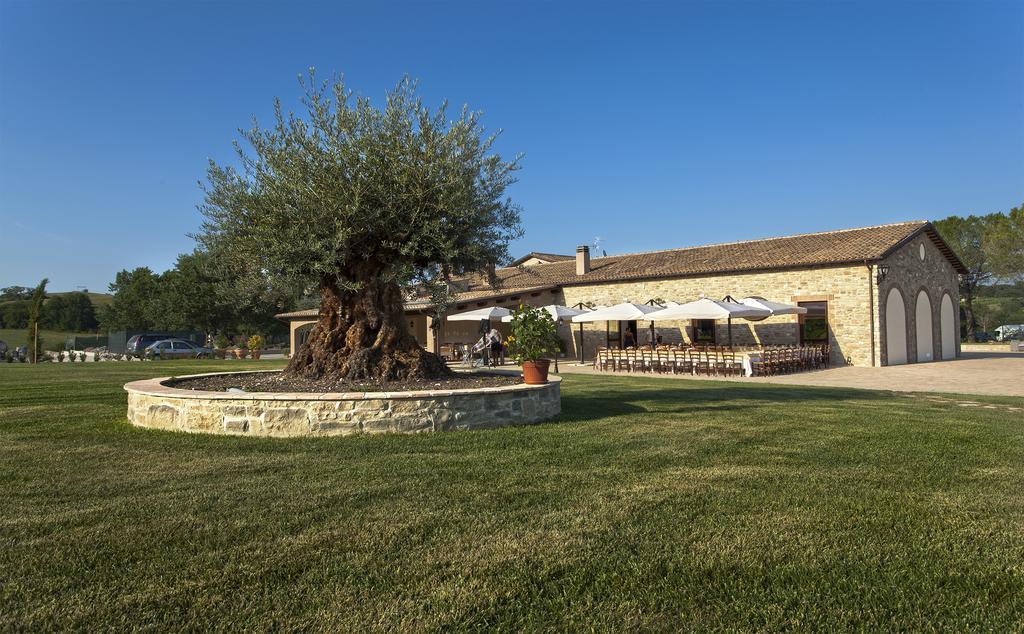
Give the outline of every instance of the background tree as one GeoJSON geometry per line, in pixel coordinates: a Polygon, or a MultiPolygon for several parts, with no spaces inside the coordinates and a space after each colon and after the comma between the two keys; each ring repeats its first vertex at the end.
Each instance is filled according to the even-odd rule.
{"type": "Polygon", "coordinates": [[[121,271],[110,288],[113,298],[110,304],[99,312],[101,324],[107,330],[147,331],[200,331],[206,333],[282,335],[287,332],[287,326],[273,317],[294,307],[297,288],[278,286],[239,292],[229,270],[218,264],[211,254],[201,250],[192,253],[179,255],[175,267],[159,275],[147,268],[121,271]]]}
{"type": "Polygon", "coordinates": [[[274,318],[275,314],[293,309],[299,288],[274,285],[256,289],[246,288],[240,293],[228,268],[221,264],[211,253],[198,249],[192,253],[179,255],[175,267],[161,275],[158,282],[160,296],[153,301],[159,308],[159,317],[155,316],[153,320],[157,327],[168,330],[199,330],[207,334],[226,333],[247,335],[256,334],[284,334],[288,326],[274,318]]]}
{"type": "Polygon", "coordinates": [[[74,332],[94,331],[98,325],[94,306],[88,294],[83,292],[71,292],[52,296],[44,303],[42,323],[53,329],[74,332]]]}
{"type": "Polygon", "coordinates": [[[1000,325],[1024,323],[1024,313],[1021,309],[1021,301],[1010,298],[975,298],[975,311],[974,311],[977,322],[982,332],[990,332],[1000,325]]]}
{"type": "Polygon", "coordinates": [[[28,333],[27,339],[29,351],[28,358],[31,363],[36,363],[42,352],[43,343],[38,334],[39,323],[42,315],[43,306],[46,299],[45,289],[49,279],[44,278],[34,290],[29,301],[27,329],[28,333]]]}
{"type": "Polygon", "coordinates": [[[6,302],[0,306],[0,324],[5,328],[17,329],[26,328],[28,323],[29,309],[29,300],[17,300],[6,302]]]}
{"type": "Polygon", "coordinates": [[[932,223],[968,269],[968,273],[960,276],[960,289],[968,337],[974,341],[977,322],[974,304],[979,288],[994,281],[1019,279],[1024,273],[1024,205],[1012,209],[1008,214],[997,213],[981,216],[970,215],[966,217],[952,216],[932,223]]]}
{"type": "Polygon", "coordinates": [[[3,302],[11,300],[28,300],[32,295],[33,289],[28,287],[18,286],[11,286],[0,289],[0,302],[3,302]]]}
{"type": "Polygon", "coordinates": [[[320,316],[303,348],[295,352],[286,372],[312,377],[385,380],[446,375],[448,371],[441,358],[422,349],[408,332],[403,313],[403,290],[414,284],[472,271],[478,272],[508,260],[508,243],[521,234],[518,208],[504,196],[518,166],[493,152],[494,136],[485,136],[478,114],[465,108],[451,121],[444,103],[434,112],[422,105],[412,81],[405,79],[389,93],[383,110],[378,110],[364,97],[353,98],[341,79],[317,84],[312,72],[308,81],[300,79],[305,95],[305,117],[283,113],[279,99],[275,103],[275,126],[239,131],[252,150],[236,145],[240,169],[210,163],[202,212],[206,219],[198,241],[228,265],[238,280],[237,288],[255,293],[282,283],[296,289],[315,288],[320,298],[320,316]]]}
{"type": "Polygon", "coordinates": [[[114,331],[123,330],[149,330],[155,327],[153,315],[157,312],[156,304],[159,296],[158,277],[147,267],[140,267],[131,271],[123,270],[117,273],[114,282],[109,285],[109,289],[113,296],[112,302],[101,311],[100,321],[105,329],[114,331]]]}

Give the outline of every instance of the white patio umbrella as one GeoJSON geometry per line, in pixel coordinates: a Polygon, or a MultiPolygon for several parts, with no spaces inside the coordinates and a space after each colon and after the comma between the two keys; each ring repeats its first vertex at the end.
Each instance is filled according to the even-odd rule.
{"type": "MultiPolygon", "coordinates": [[[[587,313],[573,317],[572,322],[577,323],[600,321],[628,321],[649,319],[649,315],[662,309],[662,306],[625,302],[606,308],[599,308],[587,313]]],[[[653,319],[650,324],[652,349],[655,344],[654,325],[653,319]]]]}
{"type": "Polygon", "coordinates": [[[807,313],[807,309],[799,306],[771,301],[759,296],[748,296],[739,301],[745,305],[764,309],[770,311],[770,316],[792,314],[803,314],[807,313]]]}
{"type": "Polygon", "coordinates": [[[726,319],[728,323],[729,344],[731,349],[732,343],[731,322],[733,318],[742,318],[754,320],[764,319],[772,314],[768,309],[751,306],[733,301],[722,301],[702,298],[695,301],[668,307],[648,314],[646,319],[671,321],[695,319],[711,319],[715,320],[726,319]]]}
{"type": "Polygon", "coordinates": [[[494,319],[500,319],[505,317],[511,315],[511,311],[503,307],[491,307],[489,308],[483,308],[447,316],[447,321],[480,321],[494,319]]]}
{"type": "MultiPolygon", "coordinates": [[[[561,305],[554,304],[541,307],[540,309],[548,313],[552,318],[556,322],[570,319],[579,315],[590,312],[587,310],[581,310],[561,305]]],[[[510,314],[501,318],[501,322],[511,322],[514,315],[510,314]]]]}
{"type": "Polygon", "coordinates": [[[638,304],[626,302],[609,307],[596,309],[592,311],[572,317],[573,323],[604,321],[625,321],[643,319],[650,313],[661,310],[662,306],[654,306],[646,304],[638,304]]]}

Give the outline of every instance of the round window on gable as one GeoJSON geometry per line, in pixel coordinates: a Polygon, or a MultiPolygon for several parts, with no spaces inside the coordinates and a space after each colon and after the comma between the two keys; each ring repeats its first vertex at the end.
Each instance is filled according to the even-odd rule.
{"type": "Polygon", "coordinates": [[[925,259],[925,253],[926,253],[924,244],[923,243],[919,245],[919,256],[922,261],[926,260],[925,259]]]}

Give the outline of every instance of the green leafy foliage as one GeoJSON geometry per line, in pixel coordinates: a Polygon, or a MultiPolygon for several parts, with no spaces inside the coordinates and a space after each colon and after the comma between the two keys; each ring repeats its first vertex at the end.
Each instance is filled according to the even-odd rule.
{"type": "Polygon", "coordinates": [[[202,212],[207,217],[198,241],[212,251],[220,251],[245,287],[261,287],[279,280],[293,280],[298,285],[314,286],[326,275],[343,288],[362,283],[356,270],[364,262],[380,264],[380,274],[398,283],[481,270],[508,259],[508,243],[521,235],[518,207],[502,196],[518,167],[518,160],[506,161],[491,151],[497,135],[484,135],[479,113],[464,108],[452,119],[444,102],[433,112],[416,96],[416,83],[406,77],[388,94],[384,109],[376,109],[366,97],[355,97],[338,76],[333,83],[317,82],[312,68],[308,79],[300,78],[307,110],[304,117],[284,112],[276,99],[274,127],[266,130],[255,125],[242,133],[252,152],[236,146],[241,170],[210,162],[202,212]]]}
{"type": "Polygon", "coordinates": [[[196,330],[204,332],[226,331],[243,333],[257,330],[274,334],[283,334],[287,327],[273,315],[293,309],[298,290],[272,286],[245,296],[239,295],[234,288],[230,272],[209,253],[199,250],[192,253],[179,255],[175,267],[159,275],[145,267],[119,272],[110,287],[113,297],[109,305],[100,311],[102,326],[109,330],[160,330],[175,331],[196,330]]]}
{"type": "Polygon", "coordinates": [[[560,343],[557,334],[557,325],[546,311],[527,305],[522,305],[514,311],[508,341],[509,351],[516,363],[521,364],[525,361],[534,361],[559,351],[560,343]]]}
{"type": "Polygon", "coordinates": [[[46,294],[45,290],[48,283],[48,279],[44,278],[33,291],[28,306],[27,337],[29,352],[29,360],[33,363],[37,362],[41,357],[43,349],[43,343],[41,339],[38,335],[38,331],[41,327],[40,321],[42,317],[43,306],[46,298],[46,294]]]}
{"type": "Polygon", "coordinates": [[[11,286],[0,289],[0,302],[3,302],[13,300],[26,300],[31,298],[33,292],[32,288],[20,286],[11,286]]]}
{"type": "Polygon", "coordinates": [[[960,292],[964,307],[966,329],[969,338],[974,339],[978,318],[975,314],[974,300],[979,294],[980,288],[993,282],[1020,280],[1024,275],[1024,204],[1012,209],[1007,213],[995,213],[982,216],[970,215],[965,217],[953,216],[932,223],[968,269],[968,273],[960,276],[960,292]]]}
{"type": "Polygon", "coordinates": [[[210,162],[201,210],[206,219],[196,240],[228,270],[234,293],[246,296],[279,286],[319,296],[321,314],[339,316],[316,323],[304,348],[296,353],[287,371],[317,376],[337,372],[353,378],[398,379],[408,375],[435,376],[449,372],[437,356],[425,353],[406,331],[402,309],[403,289],[424,287],[441,306],[448,297],[441,286],[454,275],[485,271],[509,259],[508,244],[521,235],[518,207],[504,195],[518,168],[518,157],[508,162],[493,151],[496,135],[484,133],[479,114],[465,107],[453,117],[444,102],[434,111],[423,105],[413,81],[405,78],[388,94],[383,107],[376,108],[368,98],[354,96],[339,76],[332,82],[318,82],[312,72],[302,79],[304,114],[285,113],[276,100],[272,127],[263,130],[257,123],[242,132],[245,144],[236,144],[238,168],[210,162]]]}
{"type": "Polygon", "coordinates": [[[0,327],[6,328],[17,329],[26,328],[28,324],[30,300],[12,300],[0,305],[0,327]]]}
{"type": "Polygon", "coordinates": [[[979,297],[974,300],[974,314],[979,329],[984,332],[992,332],[996,327],[1007,324],[1024,324],[1024,298],[1004,297],[979,297]]]}
{"type": "Polygon", "coordinates": [[[51,329],[75,332],[94,331],[98,325],[95,308],[88,294],[84,292],[71,292],[52,295],[44,305],[42,323],[51,329]]]}
{"type": "Polygon", "coordinates": [[[140,267],[130,271],[124,270],[117,273],[114,282],[108,286],[114,298],[101,314],[101,322],[106,330],[148,330],[156,327],[158,306],[156,302],[159,296],[158,277],[149,267],[140,267]]]}
{"type": "Polygon", "coordinates": [[[257,334],[249,337],[247,341],[247,348],[251,351],[261,350],[263,347],[264,341],[262,336],[257,334]]]}

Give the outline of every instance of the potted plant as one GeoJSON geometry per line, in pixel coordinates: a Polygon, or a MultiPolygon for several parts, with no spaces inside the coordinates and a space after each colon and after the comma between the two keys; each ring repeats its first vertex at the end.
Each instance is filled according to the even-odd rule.
{"type": "Polygon", "coordinates": [[[559,342],[556,324],[547,312],[530,306],[521,305],[514,313],[511,323],[511,331],[508,340],[509,350],[514,360],[523,367],[524,382],[528,384],[543,384],[547,382],[548,371],[551,360],[544,356],[555,353],[559,350],[559,342]]]}
{"type": "Polygon", "coordinates": [[[214,339],[214,356],[219,359],[224,359],[226,356],[227,349],[230,344],[230,340],[222,333],[219,333],[214,339]]]}
{"type": "Polygon", "coordinates": [[[247,347],[253,359],[256,360],[260,358],[263,344],[263,338],[257,334],[248,338],[247,347]]]}

